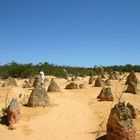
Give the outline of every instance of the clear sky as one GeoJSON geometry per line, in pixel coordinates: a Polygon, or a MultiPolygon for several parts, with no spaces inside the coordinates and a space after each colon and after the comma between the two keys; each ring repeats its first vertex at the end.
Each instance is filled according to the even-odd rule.
{"type": "Polygon", "coordinates": [[[140,64],[140,0],[0,0],[0,64],[4,64],[13,60],[20,63],[37,63],[46,61],[50,63],[61,65],[83,66],[104,65],[112,65],[135,64],[140,64]]]}

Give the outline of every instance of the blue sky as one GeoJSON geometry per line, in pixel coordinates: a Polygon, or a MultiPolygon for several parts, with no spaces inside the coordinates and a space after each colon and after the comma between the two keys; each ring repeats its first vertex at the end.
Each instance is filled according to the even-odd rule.
{"type": "Polygon", "coordinates": [[[0,64],[4,64],[12,61],[13,60],[20,63],[37,63],[46,61],[50,63],[61,65],[84,66],[88,67],[95,65],[112,65],[135,64],[140,64],[140,0],[0,0],[0,64]]]}

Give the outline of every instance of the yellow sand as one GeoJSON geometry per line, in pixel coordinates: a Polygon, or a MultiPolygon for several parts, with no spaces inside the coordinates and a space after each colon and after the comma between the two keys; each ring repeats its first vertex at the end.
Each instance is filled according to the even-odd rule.
{"type": "MultiPolygon", "coordinates": [[[[115,102],[98,102],[96,98],[102,88],[92,87],[94,85],[88,85],[88,77],[76,82],[80,84],[80,83],[84,83],[86,85],[84,89],[70,90],[65,90],[64,88],[69,82],[63,79],[56,79],[56,81],[60,87],[61,92],[55,93],[48,93],[51,101],[51,105],[45,108],[32,108],[26,107],[21,105],[21,120],[16,125],[16,130],[8,130],[7,126],[0,124],[0,139],[5,140],[95,140],[98,136],[100,137],[106,133],[106,123],[111,109],[118,100],[116,96],[115,91],[117,91],[118,97],[124,86],[123,83],[126,81],[119,82],[115,81],[111,81],[112,88],[115,98],[115,102]]],[[[12,97],[18,97],[19,94],[25,94],[26,96],[30,94],[32,90],[30,89],[23,89],[22,86],[24,80],[17,80],[18,87],[1,87],[2,80],[0,86],[0,109],[4,107],[5,98],[8,91],[9,93],[9,102],[12,97]]],[[[134,95],[126,93],[122,95],[122,100],[132,103],[135,107],[140,109],[140,95],[134,95]]],[[[140,119],[139,115],[136,121],[137,133],[137,140],[140,140],[140,119]]],[[[47,89],[49,83],[44,87],[47,89]]]]}

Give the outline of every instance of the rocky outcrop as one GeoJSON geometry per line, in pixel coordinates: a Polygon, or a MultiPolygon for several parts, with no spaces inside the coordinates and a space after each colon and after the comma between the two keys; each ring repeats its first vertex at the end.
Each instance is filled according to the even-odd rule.
{"type": "Polygon", "coordinates": [[[132,114],[131,110],[126,106],[124,102],[120,102],[118,103],[117,103],[111,111],[107,124],[107,135],[106,139],[109,140],[136,140],[136,129],[132,114]]]}
{"type": "Polygon", "coordinates": [[[78,85],[76,83],[72,82],[66,86],[65,89],[78,89],[78,85]]]}
{"type": "Polygon", "coordinates": [[[110,86],[111,84],[110,80],[108,78],[106,81],[105,79],[105,84],[106,86],[110,86]]]}
{"type": "Polygon", "coordinates": [[[19,104],[16,98],[13,98],[10,103],[10,104],[7,109],[6,111],[7,115],[7,124],[10,126],[16,123],[20,120],[20,109],[19,104]]]}
{"type": "Polygon", "coordinates": [[[131,81],[132,82],[136,84],[139,84],[139,81],[135,73],[133,72],[131,72],[128,76],[125,84],[129,85],[130,83],[131,85],[131,81]]]}
{"type": "Polygon", "coordinates": [[[31,77],[30,75],[29,79],[28,83],[29,82],[31,86],[34,84],[35,79],[32,75],[31,77]]]}
{"type": "Polygon", "coordinates": [[[96,79],[95,84],[94,86],[97,87],[104,87],[105,85],[104,81],[100,76],[96,79]]]}
{"type": "Polygon", "coordinates": [[[29,84],[31,83],[27,81],[27,80],[25,80],[23,86],[23,88],[32,88],[31,84],[29,84]]]}
{"type": "Polygon", "coordinates": [[[5,82],[2,86],[2,87],[13,86],[17,86],[17,84],[14,78],[10,77],[9,78],[5,80],[5,82]]]}
{"type": "Polygon", "coordinates": [[[110,72],[109,79],[112,80],[118,80],[119,78],[118,74],[116,72],[112,72],[111,74],[110,72]]]}
{"type": "Polygon", "coordinates": [[[50,92],[59,92],[60,90],[59,86],[57,84],[54,80],[53,78],[50,83],[47,91],[50,92]]]}
{"type": "Polygon", "coordinates": [[[131,111],[131,115],[133,119],[136,119],[137,117],[137,113],[136,109],[132,104],[128,103],[127,102],[127,106],[131,111]]]}
{"type": "Polygon", "coordinates": [[[84,84],[80,84],[79,87],[81,89],[85,88],[84,87],[84,84]]]}
{"type": "Polygon", "coordinates": [[[35,107],[39,106],[43,107],[47,106],[50,102],[49,97],[45,88],[40,85],[38,85],[33,89],[32,93],[31,93],[28,101],[27,106],[31,107],[35,107]]]}
{"type": "Polygon", "coordinates": [[[99,99],[99,101],[114,101],[114,98],[110,87],[106,88],[104,88],[100,91],[102,92],[97,96],[97,99],[99,99]]]}
{"type": "Polygon", "coordinates": [[[89,84],[93,84],[94,80],[95,80],[94,76],[90,76],[89,80],[89,84]]]}
{"type": "Polygon", "coordinates": [[[129,93],[136,94],[140,92],[139,88],[138,90],[138,85],[133,82],[130,82],[127,87],[126,91],[124,92],[129,93]]]}
{"type": "Polygon", "coordinates": [[[41,79],[37,76],[36,75],[33,85],[33,87],[35,87],[39,85],[41,85],[40,80],[41,79]]]}

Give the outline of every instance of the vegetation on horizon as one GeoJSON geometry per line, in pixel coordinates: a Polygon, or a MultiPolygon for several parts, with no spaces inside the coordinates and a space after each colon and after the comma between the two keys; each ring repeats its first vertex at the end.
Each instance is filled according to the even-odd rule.
{"type": "MultiPolygon", "coordinates": [[[[92,74],[98,74],[102,71],[100,71],[100,67],[95,66],[92,68],[79,67],[65,66],[60,66],[52,64],[47,63],[49,62],[40,63],[35,65],[31,63],[27,64],[20,64],[13,61],[12,62],[7,64],[3,65],[0,66],[0,77],[4,79],[4,78],[8,78],[10,76],[14,78],[26,78],[30,76],[37,75],[41,69],[42,70],[43,70],[46,76],[47,75],[53,75],[57,77],[66,77],[67,74],[71,76],[75,75],[84,76],[88,76],[92,74]]],[[[118,66],[117,65],[113,66],[103,66],[101,67],[105,70],[103,71],[109,73],[114,71],[123,72],[131,72],[132,70],[136,72],[140,72],[140,65],[132,65],[128,64],[123,66],[122,65],[118,66]]]]}

